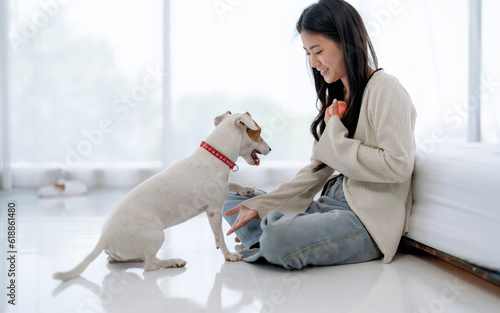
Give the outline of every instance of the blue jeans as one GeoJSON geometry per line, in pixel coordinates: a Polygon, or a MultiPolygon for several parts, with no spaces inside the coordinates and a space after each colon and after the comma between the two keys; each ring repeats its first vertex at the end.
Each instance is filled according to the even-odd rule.
{"type": "MultiPolygon", "coordinates": [[[[312,202],[306,212],[293,215],[286,215],[276,211],[270,211],[260,222],[254,219],[245,226],[236,231],[236,235],[247,249],[240,252],[244,257],[243,261],[254,262],[262,258],[271,263],[280,265],[288,269],[299,269],[307,265],[333,265],[363,262],[379,258],[383,255],[361,222],[350,208],[344,196],[342,185],[343,181],[342,176],[333,185],[328,187],[320,198],[312,202]],[[260,248],[251,248],[258,242],[260,248]]],[[[235,207],[243,201],[249,198],[266,193],[257,189],[252,195],[245,197],[230,193],[223,208],[223,212],[235,207]]],[[[231,226],[236,219],[237,214],[224,217],[231,226]]]]}

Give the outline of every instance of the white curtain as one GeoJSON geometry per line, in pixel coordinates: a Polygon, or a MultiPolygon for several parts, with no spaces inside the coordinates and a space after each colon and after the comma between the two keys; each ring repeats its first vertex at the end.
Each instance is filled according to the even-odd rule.
{"type": "Polygon", "coordinates": [[[433,141],[440,133],[445,141],[466,142],[467,108],[465,108],[465,116],[456,111],[468,97],[468,0],[452,0],[432,1],[428,0],[410,1],[379,1],[363,1],[366,5],[362,11],[365,20],[370,19],[368,25],[379,59],[379,65],[389,73],[397,77],[409,92],[418,111],[416,135],[419,143],[433,141]]]}
{"type": "Polygon", "coordinates": [[[135,184],[160,168],[162,163],[162,116],[163,82],[166,75],[164,70],[163,7],[162,1],[90,1],[11,1],[8,13],[9,86],[8,93],[9,122],[7,131],[10,141],[7,154],[10,158],[14,187],[35,187],[51,183],[60,178],[79,178],[91,186],[127,186],[135,184]]]}
{"type": "Polygon", "coordinates": [[[8,42],[7,29],[8,22],[7,5],[6,1],[0,1],[0,104],[1,108],[0,113],[0,120],[1,124],[0,131],[0,152],[1,150],[0,159],[0,189],[9,190],[12,186],[10,170],[9,149],[9,123],[8,88],[8,71],[7,67],[8,63],[8,42]]]}
{"type": "MultiPolygon", "coordinates": [[[[243,159],[238,161],[241,171],[234,178],[253,185],[276,185],[290,178],[309,158],[313,140],[308,127],[315,114],[315,94],[300,39],[295,32],[295,24],[302,10],[315,1],[307,0],[201,1],[197,0],[145,1],[130,0],[18,1],[1,1],[2,6],[8,5],[0,31],[5,44],[1,44],[2,104],[2,188],[8,188],[11,176],[13,187],[36,187],[51,183],[59,177],[76,177],[91,186],[130,187],[175,161],[190,154],[213,128],[213,118],[226,111],[241,112],[249,111],[263,129],[263,135],[274,150],[264,158],[259,168],[245,166],[243,159]]],[[[379,58],[379,65],[400,80],[410,93],[418,112],[416,136],[420,147],[431,151],[435,145],[446,142],[463,142],[467,141],[468,61],[468,0],[359,0],[349,2],[359,10],[366,24],[379,58]]],[[[484,0],[483,43],[483,85],[479,92],[484,104],[482,131],[486,142],[500,142],[500,125],[498,111],[500,72],[496,56],[500,45],[496,38],[498,1],[484,0]]]]}
{"type": "Polygon", "coordinates": [[[483,0],[482,21],[482,64],[481,89],[478,95],[481,99],[481,113],[482,141],[490,143],[500,143],[500,64],[498,56],[500,55],[500,36],[498,36],[498,29],[500,29],[500,21],[498,17],[498,12],[500,12],[500,1],[494,0],[483,0]]]}

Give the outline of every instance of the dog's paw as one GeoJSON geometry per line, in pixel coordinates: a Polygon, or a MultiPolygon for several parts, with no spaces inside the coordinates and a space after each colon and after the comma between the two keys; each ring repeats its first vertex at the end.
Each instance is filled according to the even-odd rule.
{"type": "Polygon", "coordinates": [[[236,253],[229,253],[226,255],[225,256],[225,260],[228,261],[232,262],[241,261],[243,257],[241,254],[234,252],[236,253]]]}
{"type": "Polygon", "coordinates": [[[176,268],[184,267],[188,263],[184,260],[180,259],[172,259],[173,263],[172,267],[178,267],[176,268]]]}
{"type": "Polygon", "coordinates": [[[247,196],[251,194],[255,191],[255,187],[244,186],[243,185],[241,189],[240,189],[238,193],[243,196],[247,196]]]}

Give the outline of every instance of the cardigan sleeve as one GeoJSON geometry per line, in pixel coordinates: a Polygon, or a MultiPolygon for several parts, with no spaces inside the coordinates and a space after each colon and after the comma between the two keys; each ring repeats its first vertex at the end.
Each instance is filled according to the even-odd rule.
{"type": "Polygon", "coordinates": [[[376,139],[368,144],[358,139],[356,133],[353,139],[347,137],[348,131],[336,114],[331,118],[313,153],[313,157],[323,162],[351,179],[379,183],[395,183],[407,181],[411,176],[413,170],[415,153],[415,145],[413,133],[414,120],[416,115],[413,105],[409,96],[402,86],[398,82],[391,79],[384,79],[374,84],[364,99],[362,105],[367,106],[364,111],[369,121],[368,131],[375,132],[369,136],[376,139]]]}
{"type": "Polygon", "coordinates": [[[277,189],[267,194],[255,197],[245,201],[242,204],[258,212],[258,217],[263,218],[266,214],[272,210],[276,210],[284,214],[293,214],[301,212],[305,212],[313,200],[316,194],[321,190],[328,179],[334,172],[333,168],[327,167],[315,172],[313,170],[315,166],[320,162],[311,158],[311,163],[300,170],[294,178],[289,182],[281,184],[277,189]]]}

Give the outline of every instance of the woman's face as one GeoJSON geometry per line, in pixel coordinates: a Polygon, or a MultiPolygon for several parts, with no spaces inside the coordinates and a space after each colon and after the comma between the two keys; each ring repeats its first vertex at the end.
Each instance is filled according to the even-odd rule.
{"type": "Polygon", "coordinates": [[[340,45],[334,41],[320,34],[316,34],[303,31],[300,34],[303,44],[303,46],[309,58],[310,65],[321,73],[327,83],[332,83],[342,78],[343,85],[347,87],[347,78],[343,54],[340,45]]]}

